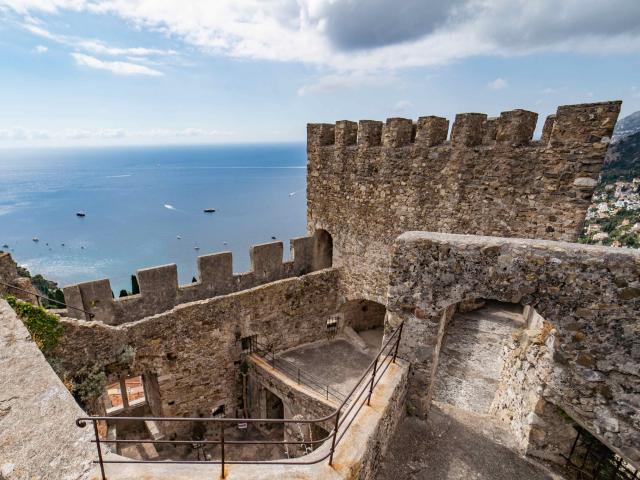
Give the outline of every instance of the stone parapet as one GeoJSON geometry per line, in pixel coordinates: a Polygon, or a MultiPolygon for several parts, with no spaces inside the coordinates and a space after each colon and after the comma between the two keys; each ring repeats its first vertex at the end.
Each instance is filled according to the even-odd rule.
{"type": "MultiPolygon", "coordinates": [[[[141,293],[115,299],[109,279],[105,279],[81,283],[64,287],[65,298],[67,305],[92,313],[93,319],[108,324],[122,324],[166,311],[180,304],[227,294],[252,288],[266,283],[307,274],[314,270],[314,236],[293,238],[290,242],[291,261],[283,261],[283,243],[279,241],[252,246],[250,250],[251,270],[247,272],[234,274],[232,266],[233,261],[231,252],[222,252],[201,256],[197,258],[198,280],[192,284],[178,285],[177,265],[173,264],[138,270],[137,277],[141,293]]],[[[89,319],[87,314],[72,308],[67,311],[69,317],[89,319]]]]}

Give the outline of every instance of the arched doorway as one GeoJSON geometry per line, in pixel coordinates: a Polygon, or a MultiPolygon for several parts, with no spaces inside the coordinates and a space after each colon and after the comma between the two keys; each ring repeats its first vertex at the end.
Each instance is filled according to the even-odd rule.
{"type": "Polygon", "coordinates": [[[325,230],[319,229],[314,232],[314,236],[313,270],[318,270],[331,267],[333,263],[333,240],[331,235],[325,230]]]}
{"type": "Polygon", "coordinates": [[[348,301],[342,306],[341,310],[344,320],[344,326],[350,328],[360,336],[369,349],[376,351],[381,349],[386,311],[385,305],[372,301],[363,299],[348,301]]]}

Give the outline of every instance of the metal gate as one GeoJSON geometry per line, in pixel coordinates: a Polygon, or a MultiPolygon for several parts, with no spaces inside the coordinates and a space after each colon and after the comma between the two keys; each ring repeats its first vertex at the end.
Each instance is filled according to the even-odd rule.
{"type": "Polygon", "coordinates": [[[576,480],[633,480],[640,479],[640,473],[633,466],[626,462],[619,456],[587,431],[579,426],[575,426],[578,432],[569,455],[566,459],[566,466],[569,471],[576,480]]]}

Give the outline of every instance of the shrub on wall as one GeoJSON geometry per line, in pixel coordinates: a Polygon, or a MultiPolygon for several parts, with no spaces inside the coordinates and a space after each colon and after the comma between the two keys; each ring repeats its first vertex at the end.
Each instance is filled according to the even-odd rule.
{"type": "Polygon", "coordinates": [[[29,332],[32,338],[40,350],[46,354],[51,352],[56,346],[63,332],[63,327],[57,317],[41,307],[36,306],[30,303],[19,300],[12,296],[7,296],[6,299],[9,304],[21,319],[29,332]]]}
{"type": "Polygon", "coordinates": [[[105,391],[107,382],[107,378],[102,367],[94,364],[94,365],[82,368],[74,379],[74,388],[73,392],[82,405],[86,407],[99,398],[105,391]]]}

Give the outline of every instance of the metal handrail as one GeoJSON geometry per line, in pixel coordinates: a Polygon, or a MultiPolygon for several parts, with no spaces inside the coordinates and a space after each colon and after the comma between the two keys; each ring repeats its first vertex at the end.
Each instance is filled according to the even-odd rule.
{"type": "Polygon", "coordinates": [[[301,465],[313,465],[328,459],[332,466],[335,449],[366,402],[369,406],[372,393],[391,363],[396,361],[403,328],[402,322],[391,334],[375,357],[337,408],[330,414],[323,417],[311,419],[281,419],[176,417],[125,417],[93,416],[76,418],[76,425],[81,428],[86,427],[87,423],[92,421],[95,439],[91,442],[96,444],[98,459],[93,462],[100,465],[102,480],[107,480],[103,464],[141,464],[158,463],[153,460],[104,460],[102,452],[101,443],[117,444],[147,443],[154,444],[201,444],[221,446],[221,460],[163,460],[161,464],[206,464],[221,465],[221,478],[225,478],[225,465],[236,464],[301,465]],[[152,440],[148,439],[140,440],[131,439],[123,440],[101,440],[98,431],[98,421],[123,422],[138,421],[183,422],[206,422],[220,425],[220,440],[152,440]],[[225,440],[223,428],[227,425],[235,425],[239,423],[254,424],[272,423],[277,424],[310,424],[325,423],[332,420],[333,430],[323,439],[304,441],[273,441],[259,440],[251,441],[225,440]],[[331,438],[331,444],[328,453],[314,460],[303,461],[295,460],[230,460],[225,458],[225,445],[263,444],[268,445],[313,445],[323,443],[331,438]],[[366,393],[366,401],[361,397],[366,393]],[[365,381],[371,371],[370,379],[365,381]],[[360,392],[352,398],[359,388],[360,392]],[[350,416],[358,404],[357,410],[350,416]],[[341,433],[337,433],[343,427],[341,433]],[[348,403],[349,407],[344,410],[348,403]]]}
{"type": "Polygon", "coordinates": [[[257,349],[251,349],[251,353],[256,354],[261,357],[275,369],[280,371],[297,380],[297,383],[304,385],[325,396],[328,401],[330,396],[334,397],[338,401],[343,401],[346,397],[344,393],[336,389],[331,387],[322,380],[309,373],[302,370],[296,365],[280,357],[277,357],[275,353],[265,346],[256,341],[257,349]]]}
{"type": "Polygon", "coordinates": [[[48,297],[28,290],[13,286],[13,285],[0,281],[0,284],[13,289],[19,291],[41,298],[45,299],[50,302],[60,305],[64,306],[65,308],[70,309],[76,310],[84,313],[90,317],[88,318],[94,318],[95,314],[85,310],[65,304],[65,303],[52,299],[48,297]]]}

